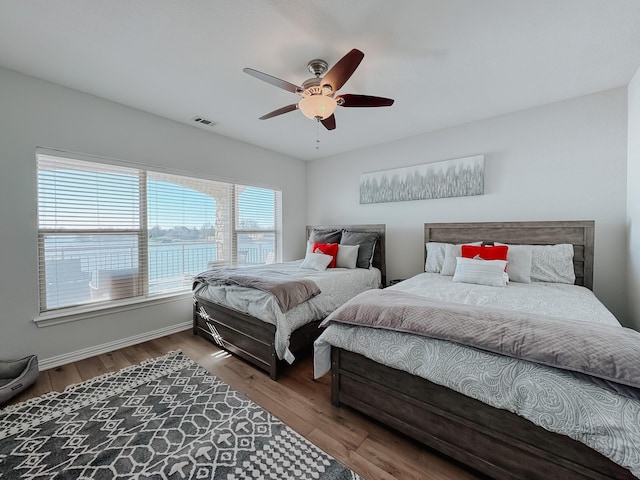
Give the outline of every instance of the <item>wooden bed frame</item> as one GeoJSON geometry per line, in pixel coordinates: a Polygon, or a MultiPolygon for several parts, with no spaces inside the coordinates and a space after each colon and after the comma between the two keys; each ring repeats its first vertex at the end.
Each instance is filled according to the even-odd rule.
{"type": "MultiPolygon", "coordinates": [[[[217,304],[194,295],[193,312],[193,333],[201,336],[269,373],[271,379],[277,380],[279,361],[274,347],[276,326],[231,308],[217,304]]],[[[373,266],[381,270],[382,276],[382,285],[386,285],[385,242],[385,224],[373,224],[369,225],[319,225],[306,227],[307,240],[314,228],[326,230],[343,229],[361,232],[379,232],[373,258],[373,266]]],[[[294,352],[311,344],[321,332],[319,325],[322,320],[317,320],[304,325],[293,332],[290,339],[290,350],[294,352]]]]}
{"type": "MultiPolygon", "coordinates": [[[[332,348],[332,404],[350,406],[485,474],[498,479],[632,479],[631,473],[585,445],[565,436],[550,432],[513,413],[493,407],[444,387],[405,372],[384,366],[365,357],[342,349],[332,348]]],[[[462,243],[466,241],[491,241],[514,244],[545,244],[572,243],[574,247],[574,266],[577,284],[592,288],[593,274],[594,221],[568,221],[562,222],[465,223],[439,224],[425,224],[425,242],[462,243]]]]}

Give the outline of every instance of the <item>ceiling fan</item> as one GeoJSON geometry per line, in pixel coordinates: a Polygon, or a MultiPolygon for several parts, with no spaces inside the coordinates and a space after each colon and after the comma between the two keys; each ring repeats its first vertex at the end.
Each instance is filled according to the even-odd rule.
{"type": "Polygon", "coordinates": [[[330,70],[326,61],[316,58],[308,63],[307,68],[315,77],[309,79],[299,86],[250,68],[244,68],[243,72],[275,86],[299,95],[302,97],[298,102],[275,110],[262,116],[259,120],[264,120],[299,109],[307,117],[321,122],[329,131],[337,128],[334,113],[337,106],[346,107],[377,107],[390,106],[394,103],[393,99],[366,95],[344,94],[335,96],[336,92],[343,86],[352,75],[364,57],[364,53],[354,48],[344,56],[330,70]]]}

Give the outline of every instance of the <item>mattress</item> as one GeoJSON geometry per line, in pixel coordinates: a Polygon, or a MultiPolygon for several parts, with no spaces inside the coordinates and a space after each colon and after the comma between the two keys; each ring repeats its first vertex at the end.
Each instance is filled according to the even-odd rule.
{"type": "MultiPolygon", "coordinates": [[[[338,324],[328,326],[315,343],[315,376],[319,377],[330,370],[330,347],[334,346],[360,354],[382,364],[411,373],[498,408],[508,410],[548,430],[568,436],[589,446],[640,477],[640,400],[629,392],[617,391],[583,376],[530,362],[510,358],[445,341],[404,333],[338,324]]],[[[437,300],[533,313],[556,317],[620,326],[617,320],[588,289],[574,285],[543,283],[523,284],[512,283],[504,288],[450,282],[452,278],[436,274],[424,273],[389,288],[405,291],[437,300]]]]}
{"type": "Polygon", "coordinates": [[[200,283],[194,286],[193,294],[197,297],[244,313],[276,326],[275,348],[278,357],[292,363],[295,358],[289,349],[289,340],[292,332],[310,322],[324,319],[334,310],[358,294],[368,289],[379,288],[381,281],[381,272],[378,268],[360,269],[331,268],[321,272],[309,269],[299,269],[302,260],[272,264],[270,268],[275,272],[289,276],[293,279],[309,279],[317,284],[321,293],[308,301],[296,306],[284,313],[280,309],[276,300],[272,295],[263,291],[237,286],[214,286],[200,283]]]}

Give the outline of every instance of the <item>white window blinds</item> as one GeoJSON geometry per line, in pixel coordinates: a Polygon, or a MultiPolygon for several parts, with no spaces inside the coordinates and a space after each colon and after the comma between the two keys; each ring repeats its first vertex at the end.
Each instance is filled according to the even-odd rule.
{"type": "Polygon", "coordinates": [[[40,308],[41,312],[91,305],[190,290],[193,275],[210,268],[237,264],[249,265],[278,260],[279,232],[277,228],[281,197],[278,191],[127,167],[85,161],[38,153],[38,237],[40,308]]]}
{"type": "Polygon", "coordinates": [[[276,253],[278,249],[278,239],[276,227],[278,223],[276,207],[279,203],[279,192],[266,189],[246,186],[236,185],[234,198],[235,204],[235,223],[234,227],[235,241],[237,245],[237,264],[272,263],[276,260],[276,253]]]}

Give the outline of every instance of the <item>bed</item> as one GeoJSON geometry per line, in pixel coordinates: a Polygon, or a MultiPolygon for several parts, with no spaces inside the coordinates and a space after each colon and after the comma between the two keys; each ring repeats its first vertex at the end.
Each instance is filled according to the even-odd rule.
{"type": "MultiPolygon", "coordinates": [[[[206,292],[194,284],[193,309],[193,333],[199,335],[267,372],[273,380],[277,379],[279,365],[283,362],[283,357],[292,363],[293,353],[312,344],[320,332],[319,325],[326,315],[319,316],[318,308],[310,308],[305,312],[305,305],[300,305],[283,314],[279,312],[257,312],[251,309],[251,305],[270,302],[272,300],[256,297],[256,292],[243,287],[216,288],[206,292]],[[233,301],[239,297],[242,301],[233,301]]],[[[356,234],[363,232],[373,232],[377,235],[371,263],[371,273],[359,268],[354,270],[340,269],[327,269],[334,277],[336,286],[340,276],[345,278],[345,282],[365,281],[374,282],[368,288],[386,284],[385,249],[385,224],[370,224],[368,225],[312,225],[306,227],[306,239],[310,239],[314,230],[325,231],[347,230],[356,234]]],[[[282,274],[299,269],[299,262],[286,262],[282,264],[282,274]]],[[[322,305],[322,293],[306,303],[313,305],[322,305]]],[[[332,279],[330,289],[334,288],[332,279]]]]}
{"type": "MultiPolygon", "coordinates": [[[[549,425],[544,428],[519,415],[476,399],[483,397],[473,378],[467,378],[467,395],[446,386],[448,373],[460,368],[455,362],[446,364],[432,356],[425,368],[436,372],[447,372],[446,378],[431,381],[403,370],[405,359],[399,353],[412,337],[402,333],[378,332],[360,343],[375,342],[380,350],[387,348],[396,363],[393,368],[371,358],[366,349],[356,352],[345,338],[349,335],[363,335],[361,326],[330,325],[316,343],[316,365],[326,353],[327,339],[330,346],[333,404],[352,407],[485,474],[498,479],[532,478],[592,479],[631,478],[640,471],[640,460],[636,451],[628,470],[581,442],[551,430],[549,425]],[[331,340],[331,335],[337,334],[344,340],[331,340]],[[392,335],[400,335],[400,341],[391,341],[392,335]]],[[[425,224],[425,242],[439,242],[456,244],[477,240],[517,244],[535,244],[540,245],[573,244],[575,284],[591,289],[593,284],[593,256],[594,222],[589,221],[565,222],[456,223],[450,224],[425,224]]],[[[531,386],[521,382],[508,364],[500,365],[506,358],[487,358],[487,378],[492,381],[519,385],[526,390],[531,386]],[[493,364],[501,375],[490,376],[493,364]]],[[[620,401],[630,418],[628,423],[635,429],[640,423],[640,400],[621,397],[606,391],[603,400],[612,398],[611,409],[620,401]]],[[[457,362],[463,351],[472,353],[481,362],[492,354],[453,344],[456,349],[451,355],[457,362]]],[[[524,364],[537,375],[556,375],[553,369],[533,364],[524,364]]],[[[414,280],[410,279],[391,288],[410,289],[414,280]]],[[[551,409],[561,416],[563,406],[552,402],[551,409]]],[[[545,421],[552,426],[557,420],[552,412],[545,421]]],[[[547,389],[546,380],[530,380],[547,389]]],[[[586,303],[591,293],[582,289],[586,303]]],[[[588,385],[600,396],[599,387],[588,385]]],[[[589,412],[590,405],[586,404],[579,407],[589,412]]],[[[560,377],[572,383],[574,377],[560,377]]],[[[550,400],[564,393],[548,395],[550,400]]],[[[316,366],[316,374],[325,368],[316,366]]],[[[452,343],[435,340],[441,345],[452,343]]]]}

